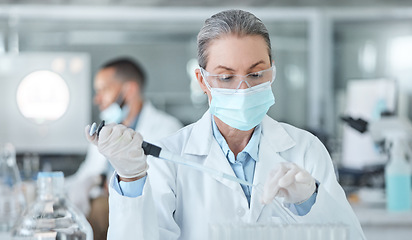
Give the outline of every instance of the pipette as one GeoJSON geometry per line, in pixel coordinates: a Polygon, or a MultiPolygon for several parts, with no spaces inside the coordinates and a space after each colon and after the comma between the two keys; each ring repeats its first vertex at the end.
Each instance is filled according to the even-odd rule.
{"type": "MultiPolygon", "coordinates": [[[[160,147],[150,143],[143,141],[142,146],[145,155],[150,155],[157,158],[168,161],[178,164],[190,167],[199,171],[225,179],[236,182],[240,184],[251,186],[255,189],[262,193],[263,193],[262,185],[256,185],[239,178],[227,174],[212,168],[205,167],[205,166],[195,162],[189,161],[178,155],[168,151],[160,147]]],[[[297,222],[293,215],[283,207],[281,203],[275,198],[270,205],[274,211],[278,213],[279,217],[286,223],[295,223],[297,222]]],[[[96,132],[98,136],[105,123],[102,121],[97,128],[95,123],[92,124],[89,134],[93,136],[96,132]]]]}
{"type": "Polygon", "coordinates": [[[94,122],[91,126],[89,131],[89,135],[92,136],[95,134],[97,134],[98,137],[101,130],[105,124],[105,123],[104,119],[99,125],[97,128],[97,124],[94,122]]]}
{"type": "MultiPolygon", "coordinates": [[[[258,185],[252,184],[242,179],[227,174],[222,172],[215,169],[209,168],[195,162],[189,161],[178,155],[170,152],[160,147],[147,142],[143,141],[142,145],[145,155],[150,155],[155,157],[161,159],[190,167],[205,173],[212,175],[242,184],[246,185],[251,186],[262,194],[263,192],[262,186],[259,183],[258,185]]],[[[281,203],[274,197],[270,206],[279,216],[285,223],[296,223],[297,221],[293,215],[283,207],[281,203]]]]}
{"type": "Polygon", "coordinates": [[[145,155],[149,155],[168,161],[187,166],[208,174],[213,175],[219,178],[222,178],[242,184],[250,186],[253,186],[253,184],[241,179],[216,170],[216,169],[209,168],[195,162],[189,161],[176,154],[170,152],[157,146],[147,142],[143,141],[142,145],[145,155]]]}

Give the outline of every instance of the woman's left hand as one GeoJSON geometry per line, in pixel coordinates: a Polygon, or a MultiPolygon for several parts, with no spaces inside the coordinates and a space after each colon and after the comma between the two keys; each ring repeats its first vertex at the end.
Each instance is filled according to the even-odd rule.
{"type": "Polygon", "coordinates": [[[271,171],[265,183],[263,192],[262,201],[264,204],[268,204],[276,197],[283,197],[286,203],[298,204],[303,202],[310,198],[316,189],[315,180],[307,171],[301,168],[294,163],[287,162],[283,162],[271,171]]]}

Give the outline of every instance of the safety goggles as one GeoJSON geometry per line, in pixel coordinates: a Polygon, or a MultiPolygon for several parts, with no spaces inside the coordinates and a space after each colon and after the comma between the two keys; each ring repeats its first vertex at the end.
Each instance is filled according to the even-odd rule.
{"type": "Polygon", "coordinates": [[[273,64],[273,66],[267,69],[245,75],[225,74],[212,74],[208,72],[204,69],[200,68],[202,76],[206,81],[205,82],[209,89],[213,88],[220,89],[231,89],[235,90],[239,89],[243,82],[250,88],[269,82],[271,84],[274,80],[276,76],[276,68],[273,64]]]}

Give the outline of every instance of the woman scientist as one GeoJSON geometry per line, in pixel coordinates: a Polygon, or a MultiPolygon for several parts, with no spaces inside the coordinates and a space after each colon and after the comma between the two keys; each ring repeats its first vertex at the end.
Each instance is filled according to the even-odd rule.
{"type": "Polygon", "coordinates": [[[237,177],[252,183],[264,186],[263,193],[254,188],[202,173],[187,167],[145,156],[141,147],[142,139],[140,134],[121,125],[106,125],[98,136],[87,137],[98,146],[100,152],[108,158],[116,170],[110,184],[110,210],[108,239],[210,239],[208,232],[210,224],[237,222],[252,223],[274,221],[280,217],[266,204],[276,197],[282,197],[284,206],[302,223],[338,223],[347,225],[350,239],[364,239],[361,227],[336,179],[332,163],[327,151],[318,139],[310,133],[272,119],[265,114],[275,102],[271,87],[276,71],[272,61],[269,34],[263,23],[251,13],[239,10],[222,11],[206,20],[198,35],[198,60],[200,68],[195,73],[201,87],[208,96],[210,107],[201,119],[157,143],[163,148],[186,159],[237,177]]]}

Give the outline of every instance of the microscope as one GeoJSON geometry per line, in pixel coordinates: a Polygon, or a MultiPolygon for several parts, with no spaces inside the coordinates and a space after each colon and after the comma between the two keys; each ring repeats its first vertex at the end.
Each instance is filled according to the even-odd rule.
{"type": "Polygon", "coordinates": [[[410,144],[412,141],[412,123],[407,119],[391,115],[384,115],[379,120],[368,122],[360,118],[354,119],[348,116],[342,116],[341,119],[353,128],[362,133],[369,133],[374,142],[380,146],[382,152],[388,156],[388,161],[384,166],[383,165],[386,195],[386,206],[389,211],[399,212],[400,211],[407,211],[411,209],[411,185],[412,163],[412,148],[410,144]]]}
{"type": "Polygon", "coordinates": [[[386,154],[390,153],[391,146],[395,138],[398,138],[402,140],[408,159],[412,157],[412,149],[410,143],[412,140],[412,123],[408,119],[395,116],[390,113],[383,113],[380,120],[372,121],[369,122],[361,118],[355,119],[349,116],[341,116],[341,120],[347,123],[351,127],[361,133],[368,133],[372,137],[373,141],[381,147],[381,151],[386,154]]]}

